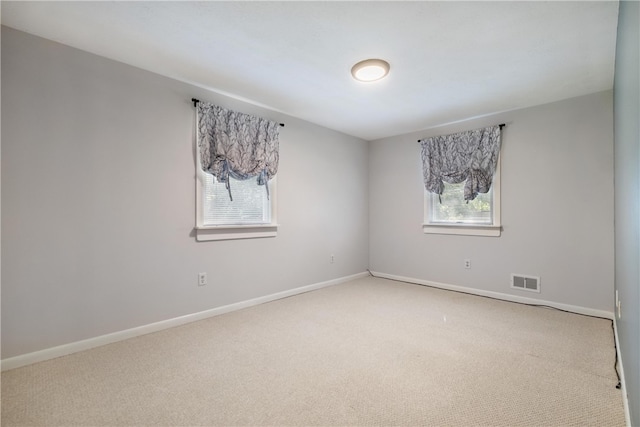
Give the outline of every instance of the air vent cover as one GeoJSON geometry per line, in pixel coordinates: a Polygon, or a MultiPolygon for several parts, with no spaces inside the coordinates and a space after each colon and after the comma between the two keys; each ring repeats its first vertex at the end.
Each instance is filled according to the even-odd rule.
{"type": "Polygon", "coordinates": [[[540,292],[540,278],[535,276],[531,276],[518,274],[511,274],[511,288],[529,291],[534,292],[540,292]]]}

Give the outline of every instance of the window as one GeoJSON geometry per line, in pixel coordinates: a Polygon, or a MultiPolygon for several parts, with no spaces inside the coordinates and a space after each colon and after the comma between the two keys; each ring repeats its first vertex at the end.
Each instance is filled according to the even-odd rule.
{"type": "Polygon", "coordinates": [[[203,206],[203,225],[213,226],[230,225],[267,224],[271,223],[271,204],[265,187],[256,184],[256,179],[239,180],[229,177],[234,199],[230,198],[225,184],[220,182],[212,175],[206,173],[204,177],[203,194],[204,201],[203,206]]]}
{"type": "Polygon", "coordinates": [[[277,173],[279,158],[279,123],[259,117],[233,111],[193,98],[196,109],[196,147],[197,151],[196,180],[196,237],[197,241],[275,237],[277,230],[275,210],[276,190],[275,177],[277,173]]]}
{"type": "Polygon", "coordinates": [[[436,194],[424,190],[424,221],[423,228],[425,233],[436,234],[455,234],[489,236],[499,237],[501,231],[500,216],[500,162],[498,162],[491,189],[488,193],[480,194],[473,200],[465,203],[463,193],[464,183],[454,184],[445,183],[445,188],[441,198],[436,194]]]}
{"type": "Polygon", "coordinates": [[[231,200],[225,184],[218,182],[216,178],[209,174],[199,171],[196,188],[197,208],[197,241],[275,237],[277,232],[276,213],[276,205],[277,181],[275,177],[268,182],[269,190],[268,196],[265,186],[257,185],[255,177],[245,180],[239,180],[229,177],[233,200],[231,200]]]}

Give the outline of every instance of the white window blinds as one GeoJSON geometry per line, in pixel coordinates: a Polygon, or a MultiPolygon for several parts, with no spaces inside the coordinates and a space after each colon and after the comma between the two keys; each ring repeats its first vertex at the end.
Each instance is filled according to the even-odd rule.
{"type": "Polygon", "coordinates": [[[226,184],[218,181],[213,175],[204,174],[203,191],[203,216],[204,226],[228,225],[271,224],[271,203],[263,186],[256,185],[255,180],[237,180],[230,177],[229,185],[233,194],[233,201],[229,197],[228,190],[226,184]]]}

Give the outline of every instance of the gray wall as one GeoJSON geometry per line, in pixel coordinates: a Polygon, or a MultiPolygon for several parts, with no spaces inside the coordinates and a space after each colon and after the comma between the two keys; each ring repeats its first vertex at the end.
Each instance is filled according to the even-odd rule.
{"type": "Polygon", "coordinates": [[[365,141],[65,46],[3,27],[2,41],[2,359],[245,300],[366,271],[368,263],[368,147],[365,141]],[[196,243],[193,230],[195,224],[194,113],[191,97],[212,101],[220,105],[287,123],[282,130],[278,195],[279,233],[276,238],[196,243]],[[197,273],[207,271],[210,285],[197,287],[197,273]],[[329,264],[330,254],[335,254],[335,264],[329,264]]]}
{"type": "Polygon", "coordinates": [[[405,135],[370,142],[370,270],[378,272],[496,292],[535,298],[600,310],[613,311],[614,254],[613,247],[613,166],[612,92],[608,91],[550,104],[495,115],[405,135]],[[501,155],[503,232],[501,237],[460,236],[423,234],[423,189],[419,139],[505,122],[501,155]],[[541,276],[541,294],[509,289],[510,273],[541,276]],[[472,268],[466,271],[462,265],[465,258],[472,259],[472,268]]]}
{"type": "Polygon", "coordinates": [[[640,264],[640,89],[639,85],[640,73],[640,3],[633,1],[621,1],[619,7],[619,17],[617,41],[614,92],[615,172],[615,249],[616,253],[615,282],[621,303],[621,317],[617,322],[621,354],[624,368],[632,425],[640,426],[640,264]]]}

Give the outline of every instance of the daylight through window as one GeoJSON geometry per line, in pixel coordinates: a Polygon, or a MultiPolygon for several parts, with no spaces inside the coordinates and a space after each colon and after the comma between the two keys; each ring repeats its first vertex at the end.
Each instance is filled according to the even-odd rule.
{"type": "MultiPolygon", "coordinates": [[[[231,200],[225,184],[220,182],[210,174],[203,174],[204,178],[203,193],[203,221],[205,226],[228,225],[271,224],[271,204],[265,186],[256,185],[256,178],[244,180],[237,180],[230,177],[230,184],[233,194],[233,200],[231,200]]],[[[274,179],[268,185],[273,186],[274,179]]]]}
{"type": "Polygon", "coordinates": [[[468,202],[464,200],[464,183],[452,184],[445,183],[444,192],[440,197],[436,194],[427,192],[427,197],[430,197],[429,223],[458,224],[478,224],[493,225],[493,192],[492,188],[488,193],[480,193],[475,199],[468,202]]]}

